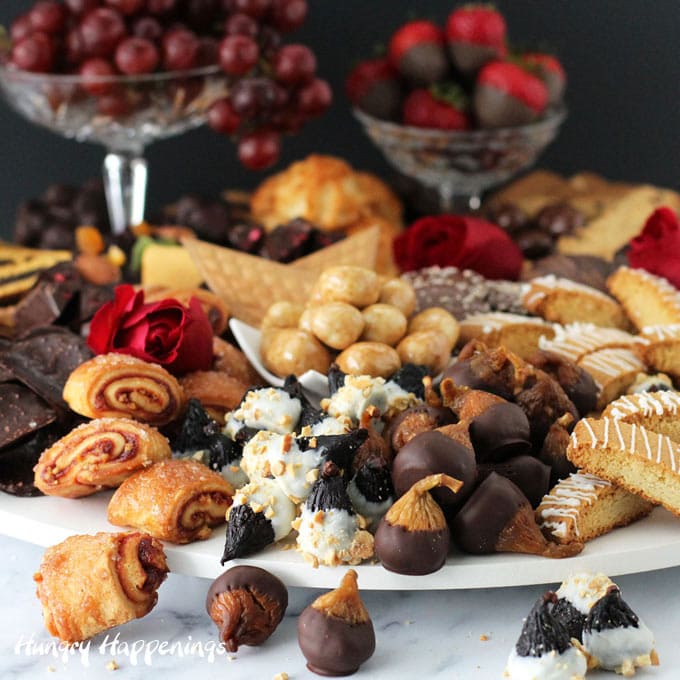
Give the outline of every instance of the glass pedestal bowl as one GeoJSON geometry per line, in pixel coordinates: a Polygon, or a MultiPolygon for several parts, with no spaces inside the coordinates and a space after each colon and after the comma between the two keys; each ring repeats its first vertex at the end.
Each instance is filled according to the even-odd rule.
{"type": "Polygon", "coordinates": [[[209,106],[227,93],[225,75],[217,65],[181,72],[164,72],[138,76],[85,77],[78,75],[39,74],[16,70],[5,65],[0,58],[0,90],[10,106],[27,119],[67,138],[101,144],[107,149],[103,170],[108,209],[113,232],[117,234],[143,221],[148,171],[143,153],[146,146],[156,140],[177,135],[204,124],[209,106]]]}
{"type": "Polygon", "coordinates": [[[480,206],[483,192],[507,181],[533,164],[539,155],[556,136],[567,114],[564,107],[550,111],[542,118],[527,125],[505,128],[464,131],[435,130],[406,126],[377,119],[359,110],[354,110],[355,115],[374,144],[381,150],[387,161],[401,173],[438,193],[440,212],[449,212],[475,210],[480,206]]]}

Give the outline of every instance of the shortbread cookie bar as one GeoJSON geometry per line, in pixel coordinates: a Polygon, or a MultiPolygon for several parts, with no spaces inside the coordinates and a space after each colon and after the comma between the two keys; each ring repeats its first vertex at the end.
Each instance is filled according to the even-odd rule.
{"type": "Polygon", "coordinates": [[[585,542],[611,531],[615,528],[625,526],[649,514],[653,508],[653,504],[597,476],[584,472],[577,472],[564,479],[560,480],[542,500],[536,511],[537,522],[547,537],[559,543],[585,542]]]}
{"type": "Polygon", "coordinates": [[[614,348],[626,348],[631,349],[636,346],[637,337],[620,329],[603,327],[590,323],[582,323],[578,322],[563,326],[553,325],[554,334],[552,338],[545,336],[538,341],[540,349],[558,354],[566,358],[576,362],[586,355],[599,350],[614,348]]]}
{"type": "Polygon", "coordinates": [[[531,357],[538,350],[539,340],[543,336],[547,340],[553,337],[554,332],[551,325],[542,319],[501,312],[477,314],[468,317],[460,323],[460,331],[459,344],[462,346],[472,339],[479,339],[489,348],[504,346],[524,359],[531,357]]]}
{"type": "Polygon", "coordinates": [[[643,328],[635,346],[635,351],[644,362],[656,370],[670,375],[680,381],[680,323],[668,325],[647,326],[643,328]]]}
{"type": "Polygon", "coordinates": [[[597,409],[602,409],[608,404],[626,392],[639,373],[645,371],[645,366],[631,350],[619,348],[621,349],[604,349],[588,354],[576,363],[589,373],[600,389],[597,405],[597,409]]]}
{"type": "Polygon", "coordinates": [[[659,391],[657,392],[644,392],[632,395],[624,395],[609,404],[603,413],[601,417],[611,417],[626,423],[643,426],[648,430],[671,437],[675,441],[680,443],[680,420],[678,416],[680,412],[680,393],[672,391],[659,391]]]}
{"type": "Polygon", "coordinates": [[[680,515],[680,446],[667,436],[654,433],[641,426],[626,423],[613,418],[594,419],[586,418],[578,422],[572,434],[566,455],[571,462],[585,471],[609,481],[653,503],[660,504],[676,515],[680,515]]]}
{"type": "Polygon", "coordinates": [[[620,302],[628,316],[638,329],[642,329],[648,326],[680,324],[680,292],[665,279],[651,274],[643,270],[622,266],[611,275],[607,282],[610,291],[620,302]]]}

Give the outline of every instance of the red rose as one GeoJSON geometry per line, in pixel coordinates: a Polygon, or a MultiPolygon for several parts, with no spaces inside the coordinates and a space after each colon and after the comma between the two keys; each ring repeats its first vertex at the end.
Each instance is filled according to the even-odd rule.
{"type": "Polygon", "coordinates": [[[175,299],[166,299],[151,303],[144,303],[144,291],[135,292],[131,285],[116,286],[114,300],[103,305],[93,317],[87,343],[98,354],[113,352],[128,354],[146,361],[162,365],[172,373],[178,375],[197,370],[210,370],[213,360],[212,339],[213,335],[210,323],[199,301],[192,296],[188,308],[175,299]]]}
{"type": "Polygon", "coordinates": [[[423,218],[413,223],[410,228],[395,238],[393,247],[396,262],[402,271],[411,271],[435,265],[442,267],[455,266],[461,269],[472,269],[490,279],[507,279],[514,280],[519,277],[523,259],[520,249],[502,229],[484,220],[466,216],[443,215],[423,218]]]}
{"type": "Polygon", "coordinates": [[[662,207],[655,210],[647,220],[641,233],[631,241],[628,256],[629,263],[631,267],[644,269],[651,273],[665,278],[677,288],[680,288],[680,224],[677,214],[668,207],[662,207]]]}

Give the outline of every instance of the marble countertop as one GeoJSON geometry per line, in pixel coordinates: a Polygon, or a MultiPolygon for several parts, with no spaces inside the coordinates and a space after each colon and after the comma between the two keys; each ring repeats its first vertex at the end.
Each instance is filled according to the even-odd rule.
{"type": "MultiPolygon", "coordinates": [[[[0,586],[4,595],[0,604],[0,676],[1,680],[58,678],[98,680],[102,678],[139,678],[163,674],[164,680],[173,680],[190,676],[208,680],[270,680],[285,672],[290,680],[319,677],[308,671],[297,644],[296,627],[297,616],[321,591],[298,588],[290,589],[290,601],[286,616],[272,637],[262,647],[243,647],[235,654],[215,654],[216,629],[203,610],[209,580],[173,575],[161,586],[157,607],[144,618],[97,636],[86,649],[70,653],[49,636],[44,627],[32,577],[39,565],[43,549],[21,541],[0,537],[0,586]]],[[[354,677],[381,680],[424,678],[431,680],[482,680],[502,677],[505,660],[520,631],[523,618],[545,588],[539,585],[530,587],[459,591],[391,592],[362,592],[376,631],[376,652],[354,677]]],[[[625,599],[655,633],[661,666],[640,671],[636,677],[661,680],[677,679],[680,674],[680,645],[676,642],[680,624],[680,567],[617,578],[625,599]]],[[[617,677],[610,673],[592,673],[593,678],[617,677]]]]}

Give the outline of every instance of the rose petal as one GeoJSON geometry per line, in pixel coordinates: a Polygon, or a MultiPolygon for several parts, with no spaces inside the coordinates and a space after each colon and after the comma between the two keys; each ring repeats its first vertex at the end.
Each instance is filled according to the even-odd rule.
{"type": "Polygon", "coordinates": [[[120,285],[115,288],[113,301],[105,303],[95,314],[90,324],[90,329],[87,342],[91,349],[98,354],[103,354],[113,350],[114,340],[119,324],[120,319],[133,308],[139,301],[143,302],[143,292],[136,293],[131,285],[120,285]]]}
{"type": "Polygon", "coordinates": [[[675,212],[666,206],[657,209],[649,216],[642,231],[638,236],[631,240],[628,255],[629,264],[635,268],[641,268],[651,273],[666,278],[675,288],[680,288],[680,222],[675,212]]]}
{"type": "Polygon", "coordinates": [[[175,360],[165,367],[172,373],[179,375],[198,370],[208,370],[212,367],[213,359],[213,336],[211,324],[198,299],[192,297],[189,303],[182,335],[177,347],[177,356],[175,360]]]}

